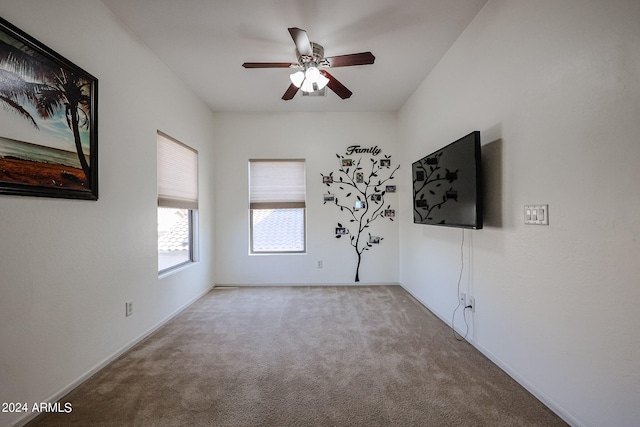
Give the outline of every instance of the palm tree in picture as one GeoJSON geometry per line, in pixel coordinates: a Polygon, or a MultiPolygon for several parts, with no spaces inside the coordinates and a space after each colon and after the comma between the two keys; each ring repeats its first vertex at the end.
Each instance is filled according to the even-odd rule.
{"type": "Polygon", "coordinates": [[[44,119],[50,119],[63,112],[67,125],[72,132],[75,147],[80,164],[89,183],[91,170],[84,153],[81,136],[81,128],[90,130],[91,104],[91,83],[49,60],[35,56],[35,52],[24,45],[20,48],[0,40],[0,99],[21,115],[32,122],[34,126],[38,127],[33,117],[23,106],[27,102],[34,106],[39,116],[44,119]],[[38,83],[26,83],[27,79],[38,83]],[[5,79],[9,84],[5,85],[5,79]]]}
{"type": "Polygon", "coordinates": [[[22,105],[26,102],[34,103],[37,92],[37,84],[28,83],[15,73],[0,68],[0,100],[4,108],[13,111],[31,123],[34,127],[39,128],[34,118],[22,105]]]}
{"type": "Polygon", "coordinates": [[[54,117],[63,110],[67,125],[73,133],[74,142],[81,166],[88,182],[90,178],[90,167],[85,157],[80,134],[80,128],[90,129],[90,83],[72,73],[61,68],[49,75],[46,87],[41,90],[36,100],[37,111],[42,118],[46,119],[54,117]]]}

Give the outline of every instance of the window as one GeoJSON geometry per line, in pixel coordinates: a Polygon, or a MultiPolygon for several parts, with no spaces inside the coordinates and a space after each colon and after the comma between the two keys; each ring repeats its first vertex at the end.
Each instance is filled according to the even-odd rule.
{"type": "Polygon", "coordinates": [[[306,195],[305,172],[305,160],[249,160],[249,196],[250,240],[250,250],[251,254],[272,253],[304,253],[306,249],[305,221],[306,213],[305,203],[306,195]]]}
{"type": "Polygon", "coordinates": [[[198,201],[198,186],[197,173],[198,152],[158,131],[157,140],[158,233],[158,272],[165,272],[185,264],[195,261],[195,248],[198,201]]]}

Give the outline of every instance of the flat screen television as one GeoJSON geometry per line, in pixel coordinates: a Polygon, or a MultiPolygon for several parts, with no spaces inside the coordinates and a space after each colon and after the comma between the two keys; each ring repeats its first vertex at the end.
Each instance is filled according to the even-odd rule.
{"type": "Polygon", "coordinates": [[[413,194],[413,213],[414,223],[476,229],[482,229],[483,223],[481,160],[480,131],[474,131],[452,143],[426,156],[412,164],[413,194]]]}

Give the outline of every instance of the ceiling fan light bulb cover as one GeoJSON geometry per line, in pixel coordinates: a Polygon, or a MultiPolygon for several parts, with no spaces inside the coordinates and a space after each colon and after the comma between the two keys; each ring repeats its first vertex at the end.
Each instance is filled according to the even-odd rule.
{"type": "Polygon", "coordinates": [[[330,80],[326,77],[324,75],[320,74],[317,81],[318,90],[322,90],[329,82],[330,80]]]}
{"type": "Polygon", "coordinates": [[[314,84],[309,79],[305,79],[300,88],[303,92],[314,92],[314,84]]]}
{"type": "Polygon", "coordinates": [[[306,79],[312,82],[313,83],[317,82],[319,77],[320,77],[320,72],[317,67],[311,66],[313,67],[310,67],[306,70],[305,75],[306,79]]]}
{"type": "Polygon", "coordinates": [[[290,79],[293,84],[297,87],[300,88],[305,78],[305,74],[301,71],[297,71],[297,72],[290,75],[290,79]]]}

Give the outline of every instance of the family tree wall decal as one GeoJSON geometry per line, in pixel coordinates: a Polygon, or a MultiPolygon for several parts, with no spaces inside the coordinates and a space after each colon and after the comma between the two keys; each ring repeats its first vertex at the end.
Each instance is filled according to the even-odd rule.
{"type": "Polygon", "coordinates": [[[385,195],[396,191],[396,185],[387,185],[387,182],[394,179],[394,175],[400,166],[391,167],[391,155],[384,155],[380,160],[369,156],[369,162],[363,161],[363,156],[356,160],[344,157],[356,154],[369,154],[376,157],[383,151],[376,146],[367,148],[356,145],[347,147],[346,155],[336,154],[339,162],[339,167],[334,177],[334,170],[327,175],[321,173],[324,184],[333,189],[324,194],[324,204],[330,203],[339,208],[341,212],[346,213],[348,220],[347,227],[338,221],[335,231],[335,238],[349,237],[349,242],[356,252],[357,260],[355,275],[355,282],[360,282],[359,271],[363,253],[382,241],[383,237],[371,234],[370,229],[374,221],[385,218],[392,221],[395,216],[395,211],[390,204],[385,204],[385,195]]]}

